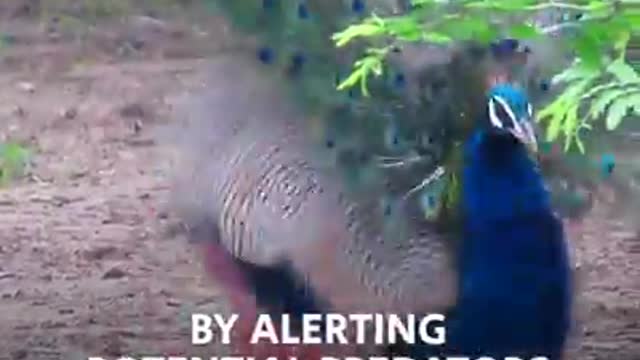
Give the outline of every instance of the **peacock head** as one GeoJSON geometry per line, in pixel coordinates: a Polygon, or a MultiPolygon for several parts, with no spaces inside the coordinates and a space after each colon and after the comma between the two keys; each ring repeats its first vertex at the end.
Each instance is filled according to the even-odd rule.
{"type": "Polygon", "coordinates": [[[484,132],[489,138],[513,140],[520,143],[534,152],[538,152],[538,145],[535,130],[533,124],[533,108],[526,95],[523,91],[512,85],[504,83],[500,83],[491,87],[488,93],[488,100],[482,128],[484,132]]]}

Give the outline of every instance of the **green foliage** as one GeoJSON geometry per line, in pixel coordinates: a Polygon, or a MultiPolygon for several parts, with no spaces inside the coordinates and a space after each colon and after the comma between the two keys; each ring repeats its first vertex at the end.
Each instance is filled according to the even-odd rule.
{"type": "Polygon", "coordinates": [[[579,135],[583,129],[589,130],[593,127],[589,122],[604,119],[607,130],[614,130],[619,126],[624,118],[631,114],[640,115],[640,74],[620,57],[609,63],[603,70],[588,67],[582,62],[577,61],[571,66],[554,78],[553,83],[565,85],[565,90],[552,102],[537,115],[540,120],[547,122],[547,141],[554,141],[562,134],[565,139],[565,151],[575,142],[581,152],[586,151],[579,135]]]}
{"type": "Polygon", "coordinates": [[[369,96],[367,85],[367,79],[369,74],[372,74],[376,76],[381,76],[383,72],[383,60],[390,50],[389,46],[384,48],[372,48],[367,50],[365,56],[354,63],[355,69],[338,87],[338,90],[341,90],[352,87],[359,82],[361,85],[361,91],[365,96],[369,96]]]}
{"type": "Polygon", "coordinates": [[[625,61],[625,53],[631,39],[640,33],[640,9],[636,0],[619,1],[597,0],[575,0],[569,3],[553,1],[527,0],[460,0],[455,2],[432,0],[412,0],[414,8],[406,14],[382,18],[375,14],[333,36],[336,46],[342,47],[360,38],[372,44],[370,49],[361,60],[355,63],[353,73],[338,87],[343,90],[359,83],[366,88],[366,79],[370,76],[381,76],[383,63],[389,47],[375,47],[383,40],[391,40],[398,43],[420,41],[445,44],[466,40],[472,40],[486,43],[500,37],[527,39],[561,35],[577,58],[574,63],[554,78],[554,84],[564,86],[563,91],[550,103],[538,113],[538,120],[547,125],[547,140],[554,141],[562,136],[565,140],[565,150],[575,143],[584,153],[584,146],[578,135],[585,129],[591,129],[590,122],[604,117],[608,129],[615,130],[630,112],[640,116],[640,76],[637,69],[625,61]],[[545,26],[537,25],[532,19],[542,11],[568,15],[568,19],[561,19],[545,26]],[[576,17],[577,12],[583,16],[576,17]]]}
{"type": "Polygon", "coordinates": [[[0,144],[0,184],[4,185],[19,176],[21,176],[30,157],[28,150],[24,147],[18,144],[12,143],[6,143],[4,144],[0,144]]]}

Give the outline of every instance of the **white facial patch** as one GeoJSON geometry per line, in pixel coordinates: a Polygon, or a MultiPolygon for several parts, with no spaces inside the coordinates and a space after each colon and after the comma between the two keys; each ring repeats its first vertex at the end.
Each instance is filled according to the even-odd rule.
{"type": "MultiPolygon", "coordinates": [[[[499,96],[493,96],[489,101],[489,117],[492,125],[497,128],[501,129],[505,129],[522,142],[531,146],[537,151],[537,143],[534,130],[532,124],[526,118],[519,121],[514,111],[506,100],[499,96]],[[498,114],[498,107],[500,107],[502,118],[498,114]],[[503,121],[511,121],[511,127],[506,123],[503,121]],[[505,115],[510,119],[504,119],[505,115]]],[[[532,104],[527,104],[527,115],[530,119],[533,115],[532,104]]]]}
{"type": "Polygon", "coordinates": [[[497,115],[495,106],[496,106],[495,102],[493,98],[491,98],[489,102],[489,110],[490,120],[493,126],[497,127],[498,128],[503,128],[503,126],[502,122],[497,115]]]}
{"type": "Polygon", "coordinates": [[[502,97],[498,96],[493,96],[489,102],[489,110],[490,120],[493,126],[502,129],[505,125],[502,120],[497,114],[496,107],[496,102],[508,116],[511,121],[513,128],[518,131],[522,130],[515,114],[507,102],[502,97]]]}

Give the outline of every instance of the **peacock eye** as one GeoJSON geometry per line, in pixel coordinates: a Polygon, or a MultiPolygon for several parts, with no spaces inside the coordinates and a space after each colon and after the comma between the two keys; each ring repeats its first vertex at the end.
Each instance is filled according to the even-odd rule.
{"type": "Polygon", "coordinates": [[[510,119],[504,107],[500,106],[497,107],[497,112],[498,116],[502,123],[504,127],[508,128],[512,127],[512,121],[508,120],[510,119]]]}

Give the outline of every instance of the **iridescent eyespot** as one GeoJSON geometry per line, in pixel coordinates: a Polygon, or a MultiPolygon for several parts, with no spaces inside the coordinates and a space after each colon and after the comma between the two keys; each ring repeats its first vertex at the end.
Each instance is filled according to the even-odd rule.
{"type": "Polygon", "coordinates": [[[540,85],[540,90],[544,91],[545,92],[549,90],[549,83],[545,81],[541,81],[539,87],[540,85]]]}
{"type": "Polygon", "coordinates": [[[365,5],[363,0],[353,0],[352,3],[352,11],[358,14],[359,14],[363,13],[365,9],[365,5]]]}
{"type": "Polygon", "coordinates": [[[298,17],[301,19],[305,19],[309,18],[309,13],[308,8],[305,3],[300,3],[298,6],[298,17]]]}
{"type": "Polygon", "coordinates": [[[302,69],[302,68],[306,61],[306,58],[304,54],[300,53],[295,53],[291,58],[290,72],[293,76],[294,75],[298,74],[302,69]]]}
{"type": "Polygon", "coordinates": [[[274,58],[274,52],[271,48],[267,47],[263,47],[258,50],[258,51],[257,55],[259,60],[264,63],[268,64],[272,62],[274,58]]]}
{"type": "Polygon", "coordinates": [[[404,74],[400,73],[399,73],[395,75],[394,80],[394,85],[399,88],[404,87],[406,81],[405,76],[404,74]]]}

